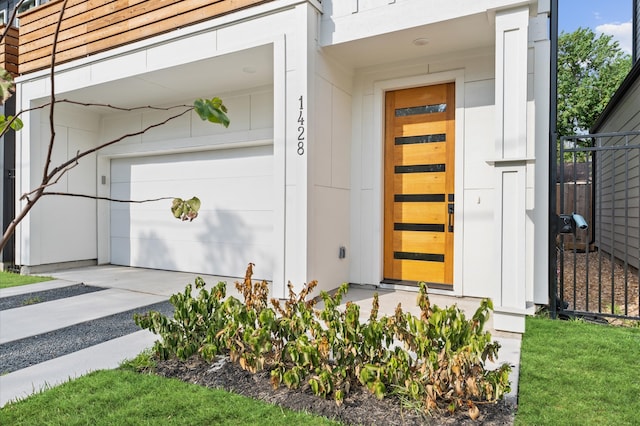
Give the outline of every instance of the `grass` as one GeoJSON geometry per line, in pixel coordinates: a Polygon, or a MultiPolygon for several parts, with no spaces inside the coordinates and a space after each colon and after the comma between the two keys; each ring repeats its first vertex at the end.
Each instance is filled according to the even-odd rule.
{"type": "MultiPolygon", "coordinates": [[[[527,325],[522,344],[518,408],[515,425],[638,425],[640,403],[640,328],[611,327],[575,321],[554,321],[542,318],[527,318],[527,325]]],[[[294,412],[237,395],[134,371],[154,367],[150,352],[144,352],[135,359],[127,362],[118,370],[99,371],[38,394],[0,409],[0,424],[25,425],[38,424],[57,425],[170,424],[263,425],[300,424],[337,425],[329,420],[304,413],[294,412]]]]}
{"type": "Polygon", "coordinates": [[[44,300],[43,299],[39,297],[35,296],[36,297],[31,297],[27,299],[22,302],[22,306],[26,306],[35,304],[40,303],[44,300]]]}
{"type": "Polygon", "coordinates": [[[0,424],[5,425],[113,425],[293,425],[309,424],[318,425],[339,425],[326,419],[308,414],[295,412],[238,395],[148,374],[142,374],[124,369],[98,371],[33,396],[21,401],[9,404],[0,409],[0,424]]]}
{"type": "Polygon", "coordinates": [[[557,321],[541,318],[527,318],[526,329],[522,344],[518,411],[516,415],[516,425],[636,425],[640,416],[640,329],[606,326],[576,321],[557,321]]]}
{"type": "Polygon", "coordinates": [[[0,288],[6,288],[24,285],[36,283],[51,280],[53,279],[50,277],[33,276],[27,275],[22,275],[10,272],[0,271],[0,288]]]}

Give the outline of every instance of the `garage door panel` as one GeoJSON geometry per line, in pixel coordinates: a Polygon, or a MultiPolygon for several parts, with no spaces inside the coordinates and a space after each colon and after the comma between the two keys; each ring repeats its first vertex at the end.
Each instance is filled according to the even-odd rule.
{"type": "Polygon", "coordinates": [[[262,146],[237,150],[223,150],[215,151],[215,157],[209,153],[188,153],[127,159],[120,160],[113,172],[112,182],[136,182],[169,180],[176,181],[188,181],[206,176],[210,178],[272,175],[272,146],[262,146]],[[243,151],[235,154],[231,151],[243,151]],[[162,167],[157,166],[162,163],[162,167]]]}
{"type": "Polygon", "coordinates": [[[111,216],[111,238],[130,238],[130,212],[126,209],[117,209],[119,210],[112,209],[110,214],[111,216]]]}
{"type": "MultiPolygon", "coordinates": [[[[165,180],[150,182],[141,182],[112,184],[112,197],[117,199],[134,200],[141,200],[165,197],[191,198],[193,196],[198,196],[202,203],[202,209],[216,209],[221,208],[230,209],[253,210],[258,209],[265,210],[264,205],[271,211],[273,179],[271,175],[255,177],[222,178],[216,179],[202,179],[191,181],[177,181],[165,180]]],[[[172,201],[166,200],[151,203],[133,204],[122,203],[112,208],[121,209],[133,208],[143,210],[149,210],[158,209],[159,204],[164,203],[170,207],[172,201]]]]}
{"type": "Polygon", "coordinates": [[[129,266],[133,263],[138,267],[168,270],[188,271],[234,277],[240,277],[244,275],[248,261],[257,265],[255,279],[272,279],[272,266],[271,245],[254,245],[250,251],[244,244],[213,243],[208,245],[205,250],[193,251],[193,245],[187,241],[174,241],[169,243],[164,239],[156,238],[152,235],[148,235],[144,238],[136,239],[118,239],[113,247],[115,252],[112,256],[112,264],[129,266]]]}
{"type": "Polygon", "coordinates": [[[273,236],[273,213],[269,211],[249,211],[201,210],[197,219],[192,222],[183,222],[172,218],[168,209],[162,210],[148,210],[140,217],[131,218],[126,211],[112,212],[112,223],[121,222],[113,227],[115,228],[111,236],[127,238],[142,238],[146,235],[153,235],[158,229],[162,229],[164,238],[170,241],[195,241],[225,243],[236,243],[249,245],[256,244],[271,244],[273,236]],[[174,223],[166,223],[170,220],[174,223]]]}
{"type": "Polygon", "coordinates": [[[171,200],[138,204],[111,202],[111,262],[117,264],[231,276],[243,276],[248,261],[260,265],[261,278],[272,279],[273,225],[273,199],[274,189],[272,148],[270,146],[216,151],[112,160],[111,173],[111,197],[140,200],[166,196],[188,198],[195,195],[201,199],[202,205],[198,218],[192,222],[181,222],[172,217],[170,211],[171,200]]]}

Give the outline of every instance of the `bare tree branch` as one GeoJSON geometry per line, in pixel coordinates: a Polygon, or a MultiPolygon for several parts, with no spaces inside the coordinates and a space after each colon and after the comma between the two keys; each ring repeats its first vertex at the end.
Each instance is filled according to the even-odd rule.
{"type": "Polygon", "coordinates": [[[193,105],[189,105],[185,104],[175,105],[167,107],[161,107],[149,105],[144,106],[128,107],[123,107],[110,104],[96,103],[90,103],[82,102],[66,99],[62,99],[55,102],[62,103],[67,103],[87,107],[104,107],[116,110],[128,112],[132,112],[138,110],[147,110],[166,111],[170,111],[174,109],[181,108],[193,108],[193,105]]]}
{"type": "Polygon", "coordinates": [[[172,200],[179,197],[163,197],[150,199],[140,200],[127,200],[111,198],[112,197],[95,196],[86,194],[82,194],[63,192],[43,192],[42,196],[49,195],[64,196],[84,198],[92,199],[97,200],[103,200],[113,202],[124,203],[139,204],[153,202],[161,201],[172,200]]]}
{"type": "Polygon", "coordinates": [[[51,90],[50,92],[51,106],[49,114],[50,136],[50,140],[43,170],[43,178],[42,183],[46,184],[48,179],[49,171],[55,139],[55,124],[54,120],[55,102],[55,66],[57,45],[61,24],[68,1],[69,0],[64,0],[61,6],[60,13],[57,22],[52,45],[50,76],[50,82],[51,90]]]}
{"type": "MultiPolygon", "coordinates": [[[[109,104],[99,103],[80,102],[68,99],[56,99],[54,103],[64,103],[86,107],[96,107],[113,109],[117,111],[132,112],[140,110],[169,111],[180,108],[192,109],[194,105],[182,104],[174,105],[166,107],[160,107],[151,105],[130,107],[123,107],[109,104]]],[[[10,126],[13,122],[23,114],[51,106],[53,102],[48,102],[41,105],[21,110],[13,117],[9,120],[8,125],[4,128],[0,134],[0,137],[4,136],[11,129],[10,126]]]]}
{"type": "Polygon", "coordinates": [[[8,243],[11,237],[15,231],[17,226],[24,218],[29,212],[34,205],[37,199],[34,201],[28,200],[26,205],[22,209],[18,215],[10,222],[6,229],[0,242],[0,254],[2,251],[8,243]]]}
{"type": "Polygon", "coordinates": [[[162,126],[170,121],[180,117],[191,111],[192,106],[182,112],[174,115],[160,122],[150,125],[139,131],[123,135],[117,138],[99,145],[95,147],[78,153],[77,155],[56,167],[48,174],[48,179],[52,179],[56,174],[61,172],[64,173],[63,170],[70,165],[77,162],[82,158],[99,150],[107,147],[130,137],[141,135],[154,128],[162,126]]]}
{"type": "Polygon", "coordinates": [[[20,198],[20,200],[29,200],[29,195],[36,193],[45,189],[58,183],[63,176],[69,171],[80,164],[76,161],[74,164],[70,165],[60,172],[59,176],[57,176],[55,180],[41,185],[29,192],[23,194],[20,198]]]}
{"type": "Polygon", "coordinates": [[[19,0],[21,1],[17,2],[13,9],[9,19],[3,32],[0,36],[0,43],[5,39],[7,34],[10,29],[10,28],[15,21],[19,8],[20,8],[25,0],[19,0]]]}

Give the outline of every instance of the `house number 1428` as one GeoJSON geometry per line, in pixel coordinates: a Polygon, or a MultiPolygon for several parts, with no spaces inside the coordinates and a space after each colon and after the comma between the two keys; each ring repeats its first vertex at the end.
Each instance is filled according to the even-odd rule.
{"type": "Polygon", "coordinates": [[[305,132],[303,112],[304,111],[303,102],[303,96],[300,96],[299,101],[300,102],[299,115],[297,121],[299,125],[298,127],[297,146],[297,154],[301,156],[305,154],[305,132]]]}

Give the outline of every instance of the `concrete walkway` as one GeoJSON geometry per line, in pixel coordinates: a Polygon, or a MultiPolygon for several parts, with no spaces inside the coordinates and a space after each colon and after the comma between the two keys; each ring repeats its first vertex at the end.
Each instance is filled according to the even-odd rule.
{"type": "MultiPolygon", "coordinates": [[[[109,289],[68,298],[0,311],[0,344],[5,344],[27,337],[38,335],[46,332],[166,300],[173,294],[182,291],[187,283],[193,283],[198,274],[121,267],[108,265],[80,268],[50,273],[57,280],[26,286],[0,289],[0,298],[82,283],[109,289]]],[[[0,407],[13,401],[95,370],[116,368],[122,360],[133,358],[144,349],[152,346],[157,337],[146,331],[140,331],[26,368],[3,375],[0,367],[0,407]]],[[[361,305],[361,318],[368,318],[374,291],[379,292],[380,314],[392,315],[399,302],[405,311],[418,313],[415,303],[417,294],[410,291],[376,290],[355,286],[350,289],[344,302],[348,300],[361,305]]],[[[491,330],[494,337],[502,345],[497,365],[506,362],[514,366],[511,376],[512,388],[509,399],[515,402],[520,358],[520,335],[500,333],[491,330]]],[[[430,295],[431,303],[440,306],[447,306],[455,303],[470,316],[476,311],[480,300],[436,295],[430,295]]],[[[202,276],[209,287],[220,281],[227,281],[227,294],[240,298],[233,284],[236,279],[208,276],[202,276]]]]}

